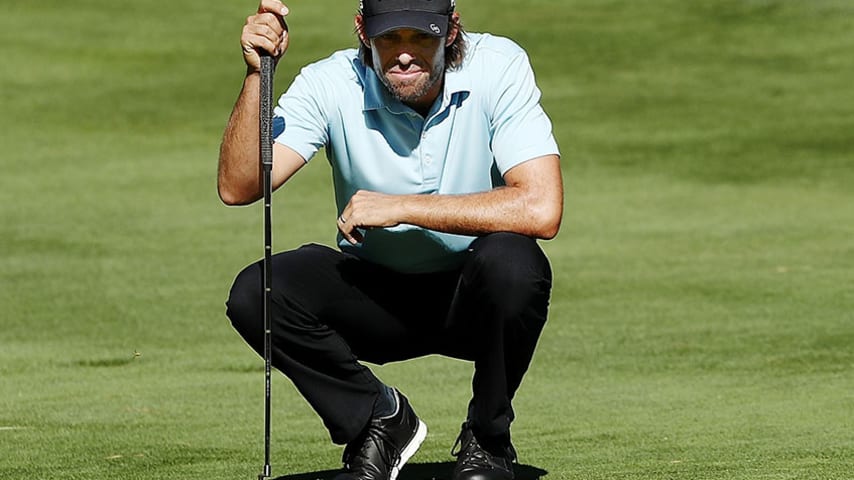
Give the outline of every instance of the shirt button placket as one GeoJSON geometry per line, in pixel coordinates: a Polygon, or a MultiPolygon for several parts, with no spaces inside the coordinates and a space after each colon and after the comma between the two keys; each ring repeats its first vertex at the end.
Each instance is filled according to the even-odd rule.
{"type": "Polygon", "coordinates": [[[422,151],[428,151],[423,156],[423,160],[425,165],[430,166],[432,163],[432,157],[429,152],[429,148],[426,148],[427,133],[426,129],[422,132],[421,139],[422,151]]]}
{"type": "Polygon", "coordinates": [[[438,173],[436,170],[433,152],[428,142],[428,133],[426,129],[422,133],[421,137],[422,159],[422,165],[424,173],[424,177],[425,185],[432,189],[436,187],[438,173]]]}

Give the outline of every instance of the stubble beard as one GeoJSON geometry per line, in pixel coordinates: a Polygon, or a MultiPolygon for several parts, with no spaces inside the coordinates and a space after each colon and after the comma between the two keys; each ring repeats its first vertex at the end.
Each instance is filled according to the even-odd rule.
{"type": "Polygon", "coordinates": [[[376,49],[372,49],[373,61],[373,68],[383,84],[395,99],[404,103],[414,103],[425,95],[434,86],[441,80],[444,69],[445,58],[444,49],[440,47],[434,56],[432,69],[427,77],[420,75],[414,81],[393,81],[387,73],[383,71],[376,49]]]}

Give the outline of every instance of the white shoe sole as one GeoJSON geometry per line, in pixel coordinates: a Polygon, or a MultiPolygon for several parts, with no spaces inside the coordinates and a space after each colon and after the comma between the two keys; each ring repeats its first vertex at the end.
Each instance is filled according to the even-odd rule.
{"type": "Polygon", "coordinates": [[[425,423],[418,418],[418,426],[414,436],[401,452],[400,458],[397,465],[393,466],[390,473],[390,480],[396,480],[397,477],[400,471],[408,460],[414,455],[427,436],[427,427],[425,423]]]}

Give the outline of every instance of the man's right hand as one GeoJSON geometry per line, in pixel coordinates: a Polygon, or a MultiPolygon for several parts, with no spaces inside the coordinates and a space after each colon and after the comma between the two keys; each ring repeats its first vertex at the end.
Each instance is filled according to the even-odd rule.
{"type": "Polygon", "coordinates": [[[260,60],[259,51],[266,51],[277,60],[283,56],[289,45],[289,36],[285,18],[289,12],[288,8],[279,0],[262,0],[256,14],[248,17],[241,36],[241,43],[244,59],[251,74],[260,71],[260,60]]]}

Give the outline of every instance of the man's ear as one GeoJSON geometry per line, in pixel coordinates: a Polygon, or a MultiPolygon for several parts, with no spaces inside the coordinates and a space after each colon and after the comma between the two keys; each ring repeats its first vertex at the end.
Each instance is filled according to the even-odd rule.
{"type": "Polygon", "coordinates": [[[362,15],[356,14],[354,19],[355,29],[359,39],[361,43],[365,45],[368,48],[370,48],[370,44],[369,40],[365,34],[364,29],[364,24],[362,15]]]}
{"type": "Polygon", "coordinates": [[[458,12],[454,12],[450,23],[451,27],[446,38],[446,42],[445,47],[449,47],[456,39],[457,35],[459,35],[459,22],[460,16],[458,12]]]}

